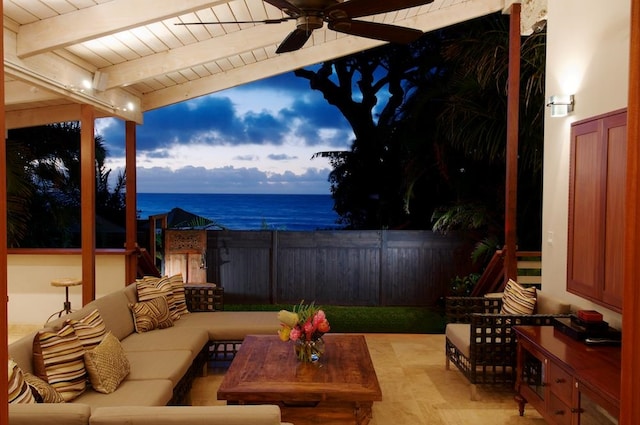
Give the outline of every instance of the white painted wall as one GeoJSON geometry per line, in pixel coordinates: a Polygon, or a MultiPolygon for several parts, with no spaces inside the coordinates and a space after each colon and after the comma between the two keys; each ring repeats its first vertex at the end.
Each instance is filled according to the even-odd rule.
{"type": "MultiPolygon", "coordinates": [[[[81,261],[81,255],[72,254],[58,255],[19,255],[13,254],[8,256],[8,292],[9,296],[8,311],[8,321],[10,325],[33,324],[43,324],[51,314],[62,309],[65,296],[64,288],[50,286],[51,280],[64,277],[81,278],[82,274],[81,261]]],[[[125,255],[107,254],[96,256],[96,298],[112,292],[125,286],[125,255]]],[[[81,286],[69,287],[69,297],[73,309],[80,308],[82,304],[81,286]]]]}
{"type": "Polygon", "coordinates": [[[570,124],[575,121],[627,107],[630,9],[630,0],[618,0],[603,2],[599,0],[550,0],[548,4],[546,97],[556,94],[575,94],[575,111],[565,118],[551,118],[546,107],[543,195],[542,285],[545,290],[582,308],[591,308],[602,312],[612,326],[620,328],[621,315],[566,292],[566,277],[568,218],[568,186],[570,155],[570,124]]]}

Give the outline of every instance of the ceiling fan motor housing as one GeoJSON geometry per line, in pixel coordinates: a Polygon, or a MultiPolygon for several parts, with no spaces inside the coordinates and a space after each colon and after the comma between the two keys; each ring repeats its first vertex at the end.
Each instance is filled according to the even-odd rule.
{"type": "Polygon", "coordinates": [[[296,19],[296,24],[297,28],[307,30],[309,31],[317,29],[322,28],[324,22],[322,16],[318,15],[308,15],[304,16],[301,16],[296,19]]]}

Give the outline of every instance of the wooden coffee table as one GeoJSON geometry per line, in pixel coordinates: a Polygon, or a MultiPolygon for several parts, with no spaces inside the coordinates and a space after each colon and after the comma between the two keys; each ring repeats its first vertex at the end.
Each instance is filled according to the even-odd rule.
{"type": "Polygon", "coordinates": [[[282,412],[282,420],[298,424],[312,423],[333,424],[353,423],[366,425],[372,417],[372,402],[382,400],[382,394],[364,336],[357,335],[326,334],[324,338],[326,351],[318,363],[300,363],[295,357],[292,343],[281,342],[276,335],[250,335],[246,337],[223,379],[216,397],[230,404],[278,404],[282,412]]]}

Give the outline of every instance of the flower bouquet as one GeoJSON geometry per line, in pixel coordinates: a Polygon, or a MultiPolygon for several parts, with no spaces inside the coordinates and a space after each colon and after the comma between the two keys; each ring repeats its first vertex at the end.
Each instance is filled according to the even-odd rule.
{"type": "Polygon", "coordinates": [[[323,310],[318,307],[313,303],[306,305],[302,302],[298,305],[293,307],[292,311],[282,310],[277,315],[278,319],[281,323],[281,327],[278,332],[280,339],[285,342],[290,341],[294,342],[294,350],[299,361],[306,362],[317,362],[324,352],[324,342],[321,337],[330,330],[330,326],[323,310]]]}

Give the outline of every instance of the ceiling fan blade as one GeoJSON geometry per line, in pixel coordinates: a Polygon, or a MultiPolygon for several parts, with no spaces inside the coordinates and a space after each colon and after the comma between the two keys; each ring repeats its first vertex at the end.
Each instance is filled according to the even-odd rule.
{"type": "Polygon", "coordinates": [[[352,0],[333,5],[325,9],[325,15],[335,19],[354,18],[390,12],[432,3],[435,0],[387,0],[383,1],[361,0],[352,0]]]}
{"type": "Polygon", "coordinates": [[[293,17],[284,17],[284,18],[257,20],[233,21],[214,21],[192,22],[184,22],[174,23],[174,25],[186,26],[193,25],[211,25],[242,24],[277,24],[291,20],[297,19],[293,17]]]}
{"type": "Polygon", "coordinates": [[[301,29],[297,28],[288,35],[279,46],[276,51],[276,53],[284,53],[294,51],[302,48],[309,38],[310,38],[312,31],[310,30],[301,29]]]}
{"type": "Polygon", "coordinates": [[[403,44],[409,43],[416,40],[423,35],[422,31],[416,29],[386,24],[364,21],[359,21],[346,19],[344,20],[329,21],[328,28],[335,31],[357,36],[369,38],[396,43],[403,44]]]}
{"type": "Polygon", "coordinates": [[[296,16],[294,17],[300,16],[304,13],[302,10],[293,4],[286,0],[263,0],[281,10],[287,14],[291,16],[296,16]]]}

